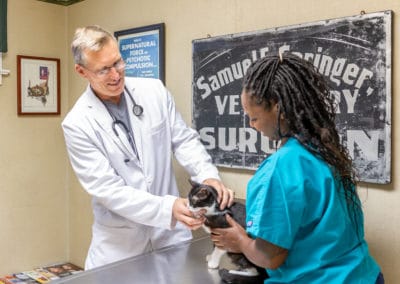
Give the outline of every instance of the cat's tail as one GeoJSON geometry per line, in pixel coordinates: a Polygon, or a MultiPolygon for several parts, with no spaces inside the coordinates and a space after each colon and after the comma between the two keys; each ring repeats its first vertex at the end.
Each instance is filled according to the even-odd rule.
{"type": "Polygon", "coordinates": [[[221,269],[219,270],[219,274],[224,283],[235,284],[243,283],[244,284],[262,284],[267,277],[267,274],[260,274],[254,267],[253,269],[242,271],[244,270],[235,270],[221,269]]]}

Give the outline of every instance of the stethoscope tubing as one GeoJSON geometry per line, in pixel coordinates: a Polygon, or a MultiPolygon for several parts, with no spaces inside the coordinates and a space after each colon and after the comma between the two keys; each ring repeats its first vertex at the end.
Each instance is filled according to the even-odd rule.
{"type": "MultiPolygon", "coordinates": [[[[113,121],[112,124],[112,129],[115,135],[120,139],[119,134],[116,128],[117,124],[121,125],[125,132],[130,143],[134,149],[133,149],[136,154],[139,160],[139,156],[136,148],[136,144],[132,135],[129,129],[126,124],[122,121],[116,118],[110,111],[104,103],[103,101],[102,101],[113,121]]],[[[142,106],[136,103],[133,97],[128,89],[125,84],[124,88],[126,92],[130,98],[133,104],[132,111],[135,116],[140,117],[143,113],[144,110],[142,106]]]]}
{"type": "Polygon", "coordinates": [[[135,116],[140,117],[143,113],[144,110],[142,106],[136,103],[136,102],[128,89],[125,84],[124,88],[131,100],[133,104],[132,111],[135,116]]]}

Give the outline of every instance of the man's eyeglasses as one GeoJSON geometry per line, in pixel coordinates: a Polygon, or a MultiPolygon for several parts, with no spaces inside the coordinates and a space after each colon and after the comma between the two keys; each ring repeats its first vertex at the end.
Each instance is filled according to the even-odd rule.
{"type": "Polygon", "coordinates": [[[110,74],[110,73],[113,67],[117,72],[118,72],[122,71],[125,67],[126,65],[122,58],[117,61],[111,66],[104,67],[103,69],[97,71],[93,71],[89,69],[84,66],[83,67],[93,73],[97,76],[100,77],[104,77],[110,74]]]}

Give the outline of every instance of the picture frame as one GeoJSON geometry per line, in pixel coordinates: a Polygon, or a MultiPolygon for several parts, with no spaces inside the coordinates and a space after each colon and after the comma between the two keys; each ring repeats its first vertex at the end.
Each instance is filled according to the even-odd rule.
{"type": "Polygon", "coordinates": [[[60,59],[56,58],[37,57],[35,56],[17,55],[17,107],[18,115],[60,115],[60,59]]]}
{"type": "Polygon", "coordinates": [[[125,71],[125,76],[130,77],[144,77],[160,79],[165,84],[165,27],[164,23],[159,23],[151,25],[117,31],[113,33],[118,42],[120,52],[126,64],[125,71]]]}

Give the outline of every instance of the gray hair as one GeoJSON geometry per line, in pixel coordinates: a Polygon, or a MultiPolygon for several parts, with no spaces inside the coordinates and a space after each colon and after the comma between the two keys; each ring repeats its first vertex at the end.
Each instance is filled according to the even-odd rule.
{"type": "Polygon", "coordinates": [[[96,25],[92,25],[94,26],[89,26],[77,29],[74,36],[71,46],[72,54],[73,52],[74,62],[77,64],[84,66],[86,62],[85,53],[83,53],[87,50],[92,51],[99,51],[106,44],[110,41],[116,40],[113,35],[107,31],[96,25]]]}

